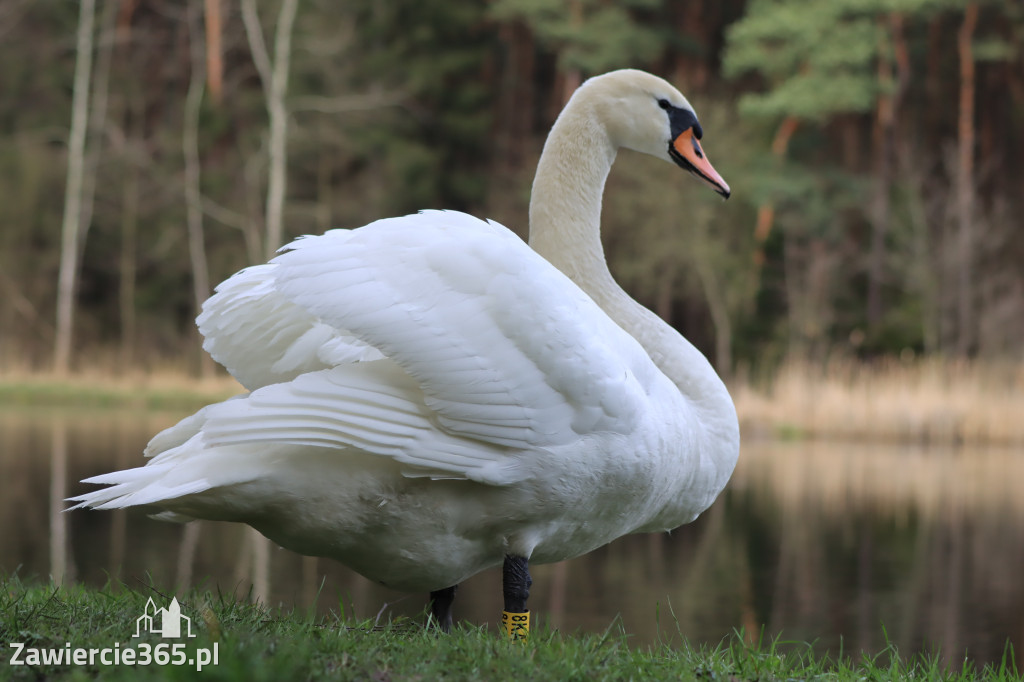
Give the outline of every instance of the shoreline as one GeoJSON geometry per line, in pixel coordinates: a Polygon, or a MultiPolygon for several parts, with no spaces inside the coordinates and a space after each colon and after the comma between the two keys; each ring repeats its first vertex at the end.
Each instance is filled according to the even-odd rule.
{"type": "MultiPolygon", "coordinates": [[[[958,446],[1024,446],[1024,363],[983,363],[927,359],[905,364],[897,361],[870,364],[841,360],[817,366],[799,362],[786,363],[767,381],[755,381],[741,376],[729,382],[744,438],[782,440],[826,440],[958,446]]],[[[15,370],[0,372],[0,410],[33,410],[37,409],[159,411],[190,412],[245,391],[225,372],[203,380],[181,371],[129,372],[117,377],[96,370],[63,375],[15,370]]]]}

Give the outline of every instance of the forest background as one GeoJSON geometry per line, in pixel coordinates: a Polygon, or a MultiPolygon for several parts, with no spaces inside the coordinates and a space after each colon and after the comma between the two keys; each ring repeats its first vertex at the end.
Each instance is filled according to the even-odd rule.
{"type": "Polygon", "coordinates": [[[768,376],[789,360],[819,366],[837,358],[868,362],[1012,363],[1020,393],[1024,324],[1024,58],[1024,3],[1002,0],[474,0],[441,3],[418,0],[4,0],[0,19],[0,368],[63,373],[98,365],[113,373],[169,368],[207,376],[215,370],[200,350],[193,319],[214,284],[246,265],[261,262],[292,237],[429,208],[452,208],[495,219],[525,236],[530,183],[544,137],[569,94],[588,76],[628,65],[661,74],[688,95],[703,123],[705,150],[734,190],[728,203],[670,166],[623,152],[609,180],[602,226],[611,268],[624,287],[696,343],[725,375],[768,376]]]}

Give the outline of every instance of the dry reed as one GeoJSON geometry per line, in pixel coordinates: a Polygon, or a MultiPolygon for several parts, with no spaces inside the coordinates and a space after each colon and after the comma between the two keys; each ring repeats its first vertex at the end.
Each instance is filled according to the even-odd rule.
{"type": "MultiPolygon", "coordinates": [[[[803,362],[786,363],[765,386],[749,381],[737,381],[730,387],[745,434],[789,438],[825,438],[839,440],[958,445],[1024,445],[1024,363],[986,363],[930,359],[906,363],[893,360],[872,364],[843,360],[816,366],[803,362]]],[[[131,396],[174,396],[174,402],[202,403],[218,401],[242,390],[231,378],[221,373],[210,379],[199,379],[176,367],[148,371],[123,369],[114,374],[109,367],[95,366],[65,377],[19,369],[0,370],[0,403],[44,404],[54,396],[64,406],[93,395],[128,396],[128,400],[103,400],[112,406],[132,402],[131,396]]]]}
{"type": "Polygon", "coordinates": [[[731,387],[743,428],[749,432],[769,430],[774,436],[804,437],[961,445],[965,444],[1024,445],[1024,364],[984,363],[930,359],[907,363],[892,361],[870,364],[836,360],[821,367],[795,361],[784,366],[765,389],[744,382],[731,387]]]}

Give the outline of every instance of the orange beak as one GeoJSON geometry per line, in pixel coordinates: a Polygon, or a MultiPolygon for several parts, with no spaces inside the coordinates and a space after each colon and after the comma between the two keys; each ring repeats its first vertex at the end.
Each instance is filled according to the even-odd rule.
{"type": "Polygon", "coordinates": [[[670,152],[677,164],[689,171],[703,180],[722,196],[728,198],[731,193],[729,186],[719,174],[711,165],[694,133],[692,128],[688,128],[678,135],[672,143],[670,152]]]}

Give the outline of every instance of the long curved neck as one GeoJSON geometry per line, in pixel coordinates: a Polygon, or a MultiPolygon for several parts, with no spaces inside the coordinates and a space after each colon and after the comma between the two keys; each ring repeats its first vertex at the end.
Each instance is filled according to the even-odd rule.
{"type": "Polygon", "coordinates": [[[593,296],[591,289],[618,288],[607,267],[599,234],[602,199],[605,183],[617,151],[596,116],[577,96],[573,98],[555,123],[543,149],[532,188],[529,216],[529,245],[593,296]]]}
{"type": "MultiPolygon", "coordinates": [[[[735,409],[725,387],[704,356],[682,336],[655,314],[632,299],[614,280],[607,266],[600,238],[601,205],[605,183],[616,155],[616,148],[593,108],[585,99],[574,97],[555,123],[543,149],[532,190],[530,209],[530,246],[577,284],[617,323],[640,343],[657,366],[706,417],[705,423],[719,421],[725,437],[735,437],[735,409]]],[[[719,424],[708,423],[714,431],[719,424]]]]}

